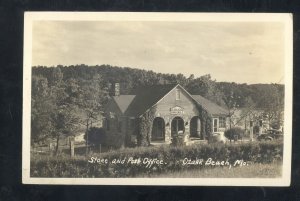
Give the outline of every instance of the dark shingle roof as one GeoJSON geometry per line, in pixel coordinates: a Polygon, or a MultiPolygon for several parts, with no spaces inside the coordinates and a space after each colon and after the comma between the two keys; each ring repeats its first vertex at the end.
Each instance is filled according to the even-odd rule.
{"type": "Polygon", "coordinates": [[[178,84],[169,84],[165,85],[160,85],[144,86],[139,88],[135,90],[134,91],[136,95],[132,102],[125,113],[126,116],[138,116],[142,115],[145,111],[151,107],[156,103],[165,95],[177,85],[178,84]]]}
{"type": "MultiPolygon", "coordinates": [[[[122,112],[125,116],[131,116],[136,117],[141,115],[145,112],[155,104],[178,84],[169,84],[165,85],[161,85],[143,86],[132,91],[137,95],[126,95],[114,96],[113,98],[116,103],[119,107],[122,112]]],[[[227,115],[228,111],[220,106],[203,97],[200,95],[191,95],[191,97],[209,113],[213,115],[227,115]]]]}
{"type": "Polygon", "coordinates": [[[135,95],[120,95],[118,96],[113,96],[113,98],[116,103],[119,107],[122,113],[124,113],[125,112],[132,101],[134,99],[135,95]]]}
{"type": "Polygon", "coordinates": [[[193,98],[195,100],[209,113],[213,115],[228,115],[228,111],[220,106],[203,97],[200,95],[191,95],[193,98]]]}

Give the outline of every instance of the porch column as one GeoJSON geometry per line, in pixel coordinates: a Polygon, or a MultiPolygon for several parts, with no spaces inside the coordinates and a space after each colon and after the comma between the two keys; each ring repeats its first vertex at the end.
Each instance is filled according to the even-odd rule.
{"type": "Polygon", "coordinates": [[[171,142],[171,121],[169,117],[164,117],[165,125],[165,142],[170,144],[171,142]]]}
{"type": "Polygon", "coordinates": [[[201,137],[201,124],[199,116],[197,119],[197,136],[200,137],[201,137]]]}

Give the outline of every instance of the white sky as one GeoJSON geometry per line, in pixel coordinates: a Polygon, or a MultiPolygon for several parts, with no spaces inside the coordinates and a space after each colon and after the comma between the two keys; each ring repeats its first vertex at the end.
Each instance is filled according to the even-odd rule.
{"type": "Polygon", "coordinates": [[[138,68],[164,73],[181,73],[187,76],[193,73],[196,77],[206,74],[211,74],[212,78],[218,81],[224,81],[242,83],[278,83],[283,83],[284,67],[284,24],[272,22],[224,22],[220,23],[216,22],[135,22],[125,21],[121,22],[85,21],[35,21],[33,25],[33,43],[32,66],[42,65],[47,66],[84,64],[93,65],[109,64],[114,66],[138,68]]]}

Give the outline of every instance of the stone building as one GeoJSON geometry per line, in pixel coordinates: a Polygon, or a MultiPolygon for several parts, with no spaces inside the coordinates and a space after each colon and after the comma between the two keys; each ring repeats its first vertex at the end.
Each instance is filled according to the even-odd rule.
{"type": "Polygon", "coordinates": [[[170,144],[173,136],[177,134],[182,134],[186,137],[188,142],[193,143],[199,141],[206,141],[213,132],[224,132],[228,125],[228,111],[212,102],[199,95],[191,95],[179,84],[158,85],[142,87],[136,90],[134,95],[120,95],[119,84],[115,84],[115,94],[111,98],[105,108],[103,127],[105,128],[107,135],[107,143],[115,147],[126,146],[135,146],[133,145],[143,146],[161,144],[170,144]]]}

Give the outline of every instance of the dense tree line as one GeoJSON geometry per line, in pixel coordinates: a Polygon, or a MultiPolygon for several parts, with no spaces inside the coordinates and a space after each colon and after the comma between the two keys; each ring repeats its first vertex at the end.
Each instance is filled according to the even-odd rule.
{"type": "MultiPolygon", "coordinates": [[[[250,102],[255,105],[255,108],[267,108],[273,100],[275,98],[277,102],[282,103],[284,96],[284,85],[273,83],[275,84],[240,84],[232,82],[218,82],[212,79],[210,75],[205,75],[198,77],[191,75],[187,78],[182,74],[167,74],[157,73],[150,71],[143,70],[126,67],[124,68],[107,65],[95,66],[80,65],[62,66],[58,66],[63,74],[63,80],[65,81],[70,79],[79,80],[91,80],[94,75],[100,75],[102,79],[103,83],[120,83],[121,89],[121,94],[127,94],[134,93],[133,91],[136,87],[146,85],[162,84],[179,83],[184,87],[192,94],[199,94],[223,106],[227,106],[225,98],[232,98],[238,107],[247,107],[250,102]]],[[[52,73],[56,67],[37,66],[39,67],[33,67],[33,75],[47,78],[51,77],[52,73]]]]}
{"type": "Polygon", "coordinates": [[[250,107],[264,110],[271,114],[283,109],[284,91],[284,85],[278,84],[240,84],[232,82],[218,82],[212,79],[210,75],[205,75],[198,77],[191,75],[187,77],[182,74],[165,74],[126,67],[116,67],[108,65],[94,66],[81,65],[71,66],[64,66],[60,65],[55,67],[37,66],[32,68],[32,140],[36,142],[40,141],[50,136],[57,139],[57,143],[62,135],[69,135],[75,131],[80,125],[84,125],[88,131],[92,122],[97,120],[103,105],[109,99],[109,84],[120,83],[120,90],[121,94],[134,94],[134,89],[140,86],[162,84],[179,83],[192,94],[197,94],[207,98],[216,103],[231,110],[238,108],[250,107]]]}

